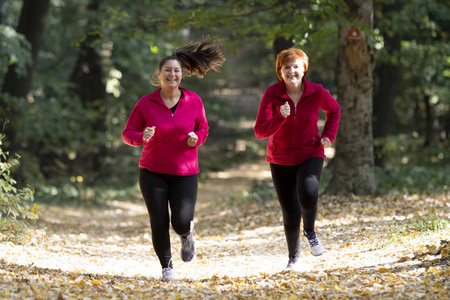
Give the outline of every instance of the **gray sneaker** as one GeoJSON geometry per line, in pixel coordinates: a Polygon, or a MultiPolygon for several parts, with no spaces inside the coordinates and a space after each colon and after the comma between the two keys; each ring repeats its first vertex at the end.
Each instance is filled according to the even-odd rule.
{"type": "Polygon", "coordinates": [[[323,246],[317,237],[315,231],[309,232],[307,232],[303,231],[303,235],[310,251],[312,255],[317,256],[319,256],[323,254],[324,252],[324,248],[323,246]]]}
{"type": "Polygon", "coordinates": [[[192,221],[191,220],[190,233],[187,237],[180,236],[181,244],[181,257],[184,262],[190,262],[193,258],[195,255],[195,247],[193,238],[193,234],[194,222],[192,221]]]}
{"type": "Polygon", "coordinates": [[[167,267],[162,269],[162,277],[161,281],[173,281],[174,279],[174,272],[173,268],[167,267]]]}
{"type": "Polygon", "coordinates": [[[299,270],[300,262],[298,257],[296,256],[292,256],[294,257],[290,257],[287,265],[284,270],[286,272],[297,271],[299,270]]]}

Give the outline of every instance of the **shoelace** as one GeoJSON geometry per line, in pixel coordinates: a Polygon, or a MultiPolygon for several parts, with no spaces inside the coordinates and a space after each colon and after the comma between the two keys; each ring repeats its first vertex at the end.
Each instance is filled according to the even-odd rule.
{"type": "Polygon", "coordinates": [[[312,235],[314,236],[307,236],[309,242],[312,247],[315,246],[316,246],[320,243],[319,242],[316,236],[316,235],[312,235]]]}
{"type": "Polygon", "coordinates": [[[190,221],[190,233],[186,238],[182,237],[182,250],[186,251],[190,251],[194,242],[192,237],[192,233],[194,228],[194,220],[190,221]]]}
{"type": "Polygon", "coordinates": [[[183,238],[182,249],[186,251],[190,251],[193,243],[195,242],[192,239],[192,235],[187,236],[189,237],[183,238]]]}

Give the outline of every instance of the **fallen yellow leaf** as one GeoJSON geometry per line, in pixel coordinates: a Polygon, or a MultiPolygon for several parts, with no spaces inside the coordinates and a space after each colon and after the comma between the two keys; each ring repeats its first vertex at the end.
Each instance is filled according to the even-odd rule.
{"type": "Polygon", "coordinates": [[[96,285],[100,285],[100,281],[95,279],[94,278],[91,282],[91,284],[96,285]]]}
{"type": "Polygon", "coordinates": [[[341,287],[338,285],[336,285],[335,288],[336,291],[343,291],[342,287],[341,287]]]}
{"type": "Polygon", "coordinates": [[[197,281],[192,283],[194,284],[193,285],[197,287],[202,288],[205,286],[201,285],[203,284],[197,281]]]}

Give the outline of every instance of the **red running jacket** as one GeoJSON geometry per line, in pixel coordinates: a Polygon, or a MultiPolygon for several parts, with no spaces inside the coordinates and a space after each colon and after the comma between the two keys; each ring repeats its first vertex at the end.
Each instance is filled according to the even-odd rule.
{"type": "Polygon", "coordinates": [[[144,145],[139,163],[139,168],[145,168],[151,171],[175,175],[193,175],[199,173],[197,148],[206,141],[208,134],[208,126],[205,111],[201,98],[195,93],[180,87],[183,94],[174,113],[167,107],[160,95],[160,88],[153,93],[142,97],[135,106],[130,115],[125,128],[122,133],[123,140],[126,144],[136,147],[144,145]],[[143,141],[143,133],[145,128],[155,126],[155,133],[153,137],[145,143],[143,141]],[[194,132],[198,137],[197,144],[193,147],[188,146],[187,141],[189,132],[194,132]]]}
{"type": "Polygon", "coordinates": [[[313,83],[303,79],[304,91],[296,107],[288,95],[283,80],[267,88],[260,104],[254,129],[256,137],[260,139],[270,138],[267,145],[267,161],[271,163],[286,165],[296,165],[301,163],[310,158],[317,157],[325,158],[324,148],[321,144],[320,139],[326,137],[332,142],[334,141],[337,133],[340,117],[340,106],[334,98],[319,84],[313,83]],[[319,136],[319,132],[317,124],[320,110],[323,110],[326,114],[326,122],[321,136],[319,136]],[[289,103],[291,113],[286,119],[281,115],[280,108],[286,101],[289,103]]]}

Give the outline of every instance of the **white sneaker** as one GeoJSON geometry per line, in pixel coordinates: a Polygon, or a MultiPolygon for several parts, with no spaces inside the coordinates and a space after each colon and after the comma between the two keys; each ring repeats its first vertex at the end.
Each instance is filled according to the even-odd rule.
{"type": "Polygon", "coordinates": [[[186,237],[180,236],[181,244],[181,257],[184,262],[190,262],[193,258],[195,255],[195,244],[193,238],[194,221],[191,221],[190,226],[190,234],[186,237]]]}
{"type": "Polygon", "coordinates": [[[173,281],[174,279],[174,272],[173,268],[167,267],[162,269],[162,277],[161,281],[173,281]]]}
{"type": "Polygon", "coordinates": [[[292,256],[294,257],[290,257],[287,265],[284,270],[285,272],[298,271],[300,266],[300,262],[298,257],[296,256],[292,256]]]}
{"type": "Polygon", "coordinates": [[[323,254],[324,252],[324,248],[323,246],[317,237],[315,232],[314,231],[310,232],[307,232],[303,231],[303,235],[310,251],[312,255],[317,256],[319,256],[323,254]]]}

